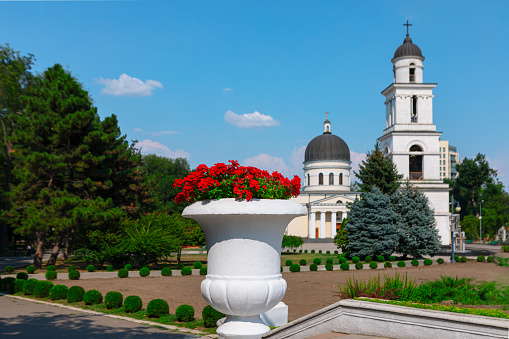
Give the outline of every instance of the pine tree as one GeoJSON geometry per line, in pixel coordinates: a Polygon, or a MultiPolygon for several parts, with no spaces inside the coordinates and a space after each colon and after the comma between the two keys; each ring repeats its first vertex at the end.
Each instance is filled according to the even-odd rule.
{"type": "Polygon", "coordinates": [[[375,186],[383,193],[388,194],[393,194],[400,187],[400,181],[404,175],[398,174],[396,166],[390,158],[385,157],[383,153],[380,149],[379,143],[375,143],[375,148],[372,152],[368,153],[366,158],[359,167],[359,172],[353,172],[361,182],[357,184],[362,192],[371,192],[375,186]]]}
{"type": "Polygon", "coordinates": [[[428,198],[421,192],[409,185],[407,185],[391,196],[393,210],[397,213],[398,217],[397,225],[398,243],[396,251],[402,254],[406,257],[408,255],[419,258],[425,255],[435,255],[441,250],[441,242],[436,225],[433,211],[429,206],[428,198]]]}
{"type": "Polygon", "coordinates": [[[391,256],[397,245],[397,240],[396,225],[397,217],[396,213],[392,210],[390,198],[381,192],[378,188],[374,188],[372,192],[365,192],[361,194],[360,199],[356,199],[351,206],[349,217],[349,221],[346,226],[348,242],[347,247],[351,256],[358,256],[362,258],[367,256],[376,257],[379,255],[387,256],[391,256]]]}

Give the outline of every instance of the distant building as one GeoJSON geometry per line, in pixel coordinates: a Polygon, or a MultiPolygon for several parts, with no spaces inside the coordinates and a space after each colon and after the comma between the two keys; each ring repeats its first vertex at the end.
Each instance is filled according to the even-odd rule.
{"type": "Polygon", "coordinates": [[[445,178],[453,180],[457,179],[457,174],[456,165],[459,161],[459,154],[456,147],[449,145],[449,142],[445,140],[440,140],[440,175],[441,179],[445,179],[445,178]]]}

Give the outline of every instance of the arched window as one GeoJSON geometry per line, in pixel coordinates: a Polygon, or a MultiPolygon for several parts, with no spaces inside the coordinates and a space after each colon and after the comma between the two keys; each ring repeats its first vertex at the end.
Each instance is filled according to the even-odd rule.
{"type": "Polygon", "coordinates": [[[319,185],[323,185],[323,181],[324,177],[323,179],[323,173],[320,173],[319,176],[319,185]]]}
{"type": "MultiPolygon", "coordinates": [[[[410,180],[423,180],[423,171],[422,162],[423,158],[422,154],[410,154],[409,157],[409,176],[410,180]]],[[[417,145],[412,145],[409,150],[411,153],[416,152],[422,152],[422,148],[421,147],[417,145]]]]}
{"type": "Polygon", "coordinates": [[[415,82],[415,64],[411,63],[410,65],[409,72],[409,82],[415,82]]]}
{"type": "Polygon", "coordinates": [[[339,175],[339,185],[343,185],[343,175],[341,172],[339,175]]]}
{"type": "Polygon", "coordinates": [[[335,174],[331,173],[329,175],[329,185],[334,185],[334,175],[335,174]]]}
{"type": "Polygon", "coordinates": [[[410,109],[411,115],[411,122],[413,123],[417,123],[418,121],[417,102],[417,95],[416,97],[415,95],[411,97],[411,105],[410,109]]]}

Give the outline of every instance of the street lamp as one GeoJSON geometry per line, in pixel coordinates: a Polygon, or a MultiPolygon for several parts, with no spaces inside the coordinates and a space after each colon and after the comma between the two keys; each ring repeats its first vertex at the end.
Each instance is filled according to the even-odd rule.
{"type": "Polygon", "coordinates": [[[482,244],[482,204],[484,201],[483,199],[480,203],[480,218],[479,216],[480,224],[480,244],[482,244]]]}

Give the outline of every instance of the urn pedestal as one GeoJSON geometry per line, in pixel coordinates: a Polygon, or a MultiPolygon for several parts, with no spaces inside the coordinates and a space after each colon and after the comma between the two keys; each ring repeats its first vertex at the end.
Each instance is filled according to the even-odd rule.
{"type": "Polygon", "coordinates": [[[287,200],[264,200],[238,201],[234,199],[197,201],[184,210],[182,215],[197,221],[203,229],[206,238],[208,254],[207,275],[201,286],[202,293],[207,302],[215,309],[227,315],[227,320],[216,330],[221,338],[260,338],[271,329],[263,323],[259,315],[275,307],[284,296],[287,286],[280,272],[280,260],[282,237],[289,222],[296,217],[306,214],[306,209],[296,202],[287,200]]]}

